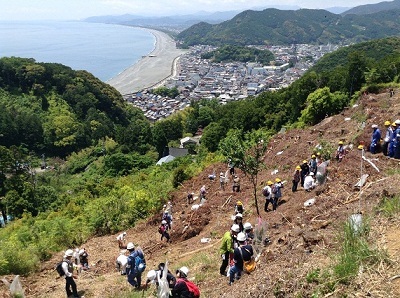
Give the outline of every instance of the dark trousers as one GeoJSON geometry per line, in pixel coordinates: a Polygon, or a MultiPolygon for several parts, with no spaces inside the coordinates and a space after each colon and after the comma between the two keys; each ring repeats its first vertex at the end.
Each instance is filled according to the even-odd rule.
{"type": "Polygon", "coordinates": [[[388,154],[388,149],[389,143],[388,142],[384,142],[382,150],[384,155],[387,156],[388,154]]]}
{"type": "Polygon", "coordinates": [[[279,198],[275,197],[272,199],[273,210],[276,210],[277,208],[279,198]]]}
{"type": "Polygon", "coordinates": [[[141,284],[141,274],[140,272],[136,272],[136,270],[134,270],[135,272],[131,274],[128,275],[128,281],[132,286],[136,288],[140,288],[141,284]]]}
{"type": "Polygon", "coordinates": [[[164,236],[167,240],[168,243],[170,239],[170,236],[168,232],[166,231],[164,231],[161,236],[161,240],[163,240],[164,236]]]}
{"type": "Polygon", "coordinates": [[[304,184],[305,174],[302,173],[301,176],[301,186],[304,187],[304,184]]]}
{"type": "Polygon", "coordinates": [[[66,277],[66,292],[68,297],[72,295],[75,297],[79,297],[77,290],[77,287],[75,282],[73,278],[74,277],[66,277]]]}
{"type": "Polygon", "coordinates": [[[296,182],[295,180],[291,181],[293,182],[292,188],[292,192],[296,192],[297,190],[298,185],[299,181],[296,182]]]}
{"type": "Polygon", "coordinates": [[[270,203],[273,205],[274,208],[274,203],[273,198],[269,198],[271,199],[266,199],[264,207],[264,211],[267,212],[268,212],[268,207],[270,203]]]}
{"type": "Polygon", "coordinates": [[[228,268],[229,260],[229,254],[230,256],[229,252],[226,252],[224,255],[225,257],[222,262],[222,263],[220,267],[220,274],[222,275],[226,275],[226,271],[225,273],[227,266],[228,268]]]}

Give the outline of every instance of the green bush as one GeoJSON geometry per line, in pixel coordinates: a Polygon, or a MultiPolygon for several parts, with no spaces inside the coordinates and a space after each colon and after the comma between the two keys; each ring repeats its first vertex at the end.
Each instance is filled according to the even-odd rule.
{"type": "Polygon", "coordinates": [[[184,167],[180,167],[176,169],[175,170],[173,176],[173,187],[177,188],[183,182],[189,178],[185,171],[184,167]]]}

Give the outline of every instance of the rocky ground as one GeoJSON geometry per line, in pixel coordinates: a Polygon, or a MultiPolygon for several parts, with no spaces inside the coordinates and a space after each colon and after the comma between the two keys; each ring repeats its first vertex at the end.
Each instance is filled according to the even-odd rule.
{"type": "MultiPolygon", "coordinates": [[[[335,292],[329,293],[323,297],[351,297],[400,297],[399,262],[400,255],[399,218],[386,219],[377,210],[377,205],[383,197],[392,197],[399,194],[400,168],[399,160],[386,158],[382,153],[373,155],[368,152],[364,153],[378,168],[379,172],[366,161],[361,162],[361,152],[356,147],[361,143],[368,145],[372,131],[370,127],[375,122],[384,133],[384,121],[400,118],[400,106],[398,94],[392,97],[385,93],[364,96],[356,105],[335,116],[327,118],[317,125],[306,129],[295,129],[276,135],[270,142],[265,158],[265,168],[259,176],[259,198],[260,219],[256,214],[251,184],[243,173],[236,171],[241,179],[241,193],[232,193],[230,181],[224,191],[220,190],[218,181],[210,181],[207,176],[212,173],[226,172],[226,164],[215,164],[184,184],[180,189],[171,194],[169,199],[173,205],[173,230],[171,234],[172,243],[161,242],[157,229],[162,212],[127,231],[127,239],[141,246],[145,253],[147,262],[147,271],[156,267],[158,263],[168,261],[172,272],[184,264],[190,267],[190,276],[199,286],[203,297],[312,297],[313,289],[318,285],[306,281],[307,274],[318,268],[322,269],[332,263],[332,258],[339,246],[337,235],[341,225],[353,214],[362,212],[362,218],[370,222],[373,245],[388,252],[391,262],[360,270],[359,276],[349,284],[336,287],[335,292]],[[230,228],[235,202],[240,199],[245,205],[244,221],[265,225],[271,244],[263,247],[256,271],[229,286],[227,278],[219,275],[220,257],[218,253],[221,236],[230,228]],[[295,193],[291,192],[291,177],[295,167],[314,153],[318,145],[335,150],[340,139],[349,146],[347,154],[341,164],[332,159],[329,166],[327,183],[307,193],[301,188],[295,193]],[[266,182],[278,177],[286,181],[282,200],[276,212],[264,212],[261,189],[266,182]],[[193,211],[186,201],[186,192],[198,192],[202,184],[207,186],[207,202],[197,210],[193,211]],[[368,179],[362,189],[354,187],[362,174],[369,174],[368,179]],[[315,197],[315,204],[305,207],[304,202],[315,197]],[[206,237],[208,242],[201,242],[206,237]]],[[[119,275],[114,264],[119,252],[114,234],[91,239],[81,247],[88,249],[91,270],[81,273],[77,281],[79,293],[87,297],[116,297],[120,291],[131,288],[124,277],[119,275]]],[[[62,256],[61,252],[42,265],[40,272],[22,279],[26,297],[64,297],[64,279],[58,279],[53,267],[62,256]]],[[[0,285],[0,297],[10,297],[4,285],[0,285]]],[[[141,297],[154,297],[154,290],[142,291],[141,297]]],[[[6,276],[10,282],[14,276],[6,276]]]]}

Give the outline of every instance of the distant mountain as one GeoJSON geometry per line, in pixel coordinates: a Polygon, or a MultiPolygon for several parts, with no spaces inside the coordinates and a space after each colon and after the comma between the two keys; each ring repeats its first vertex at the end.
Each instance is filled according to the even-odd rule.
{"type": "Polygon", "coordinates": [[[275,9],[267,9],[263,11],[245,11],[237,15],[233,19],[217,24],[211,25],[203,22],[195,25],[179,33],[177,38],[182,47],[198,44],[223,45],[228,44],[239,45],[262,44],[277,44],[310,43],[315,44],[359,42],[367,40],[400,35],[400,24],[398,20],[400,9],[379,12],[365,16],[351,14],[343,16],[329,12],[325,10],[302,9],[294,11],[286,11],[275,9]]]}
{"type": "Polygon", "coordinates": [[[351,8],[349,7],[329,7],[331,8],[326,8],[324,9],[332,13],[337,14],[342,14],[344,12],[349,10],[351,8]]]}
{"type": "Polygon", "coordinates": [[[206,22],[211,24],[215,24],[231,19],[241,11],[225,11],[223,12],[216,12],[212,13],[206,12],[200,12],[195,14],[181,15],[177,15],[158,17],[149,17],[129,14],[112,16],[111,15],[105,16],[95,16],[84,19],[83,21],[87,22],[104,23],[121,24],[126,25],[146,27],[166,27],[186,29],[195,24],[201,22],[206,22]]]}
{"type": "Polygon", "coordinates": [[[361,5],[350,9],[342,13],[342,15],[354,14],[359,15],[363,15],[375,13],[383,11],[393,10],[396,9],[400,9],[400,0],[396,0],[392,1],[388,1],[380,2],[375,4],[371,4],[361,5]]]}

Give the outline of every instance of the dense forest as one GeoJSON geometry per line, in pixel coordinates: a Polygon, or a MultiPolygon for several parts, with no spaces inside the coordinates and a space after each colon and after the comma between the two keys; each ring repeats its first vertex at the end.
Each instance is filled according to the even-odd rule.
{"type": "Polygon", "coordinates": [[[218,46],[227,45],[265,45],[291,44],[295,43],[320,44],[335,43],[333,44],[353,43],[399,35],[400,24],[398,18],[400,7],[396,9],[381,11],[366,15],[347,14],[343,16],[331,13],[325,10],[303,9],[293,11],[273,9],[267,9],[260,11],[247,10],[237,15],[230,20],[213,25],[202,22],[194,25],[178,34],[177,38],[182,48],[198,44],[206,44],[218,46]]]}
{"type": "Polygon", "coordinates": [[[116,232],[134,225],[137,220],[148,216],[158,210],[168,198],[167,192],[215,161],[226,161],[220,150],[221,143],[232,130],[241,132],[260,131],[272,135],[284,127],[303,127],[340,112],[362,91],[374,92],[398,82],[400,38],[387,38],[346,47],[325,57],[290,87],[220,106],[217,99],[193,101],[190,107],[164,120],[151,124],[140,110],[128,105],[116,90],[84,71],[75,71],[60,64],[38,63],[33,60],[13,57],[0,59],[0,156],[0,208],[4,219],[14,218],[0,230],[0,274],[25,274],[35,270],[40,260],[49,258],[53,253],[66,247],[78,245],[90,237],[116,232]],[[179,158],[160,167],[154,165],[166,146],[176,146],[180,138],[193,135],[200,125],[204,128],[201,144],[195,151],[196,155],[179,158]]]}

